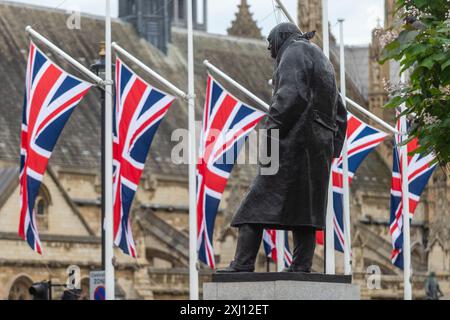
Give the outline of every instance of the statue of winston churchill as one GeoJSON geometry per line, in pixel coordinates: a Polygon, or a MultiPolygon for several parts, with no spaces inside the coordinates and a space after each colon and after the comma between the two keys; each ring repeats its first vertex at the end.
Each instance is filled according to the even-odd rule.
{"type": "Polygon", "coordinates": [[[311,33],[303,34],[293,23],[281,23],[273,29],[268,38],[270,53],[275,62],[273,77],[273,95],[265,126],[270,140],[272,130],[278,130],[279,144],[279,171],[273,175],[258,175],[253,182],[232,221],[230,225],[239,229],[235,258],[227,268],[216,271],[220,273],[245,272],[253,272],[264,229],[289,230],[293,232],[294,248],[292,265],[285,271],[310,273],[315,249],[316,231],[325,229],[328,188],[332,159],[340,156],[345,136],[347,124],[347,113],[337,89],[334,68],[318,46],[310,42],[311,33]]]}

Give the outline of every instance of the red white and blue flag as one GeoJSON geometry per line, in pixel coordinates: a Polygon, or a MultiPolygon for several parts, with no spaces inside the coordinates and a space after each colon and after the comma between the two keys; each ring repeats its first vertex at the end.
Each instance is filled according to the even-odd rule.
{"type": "Polygon", "coordinates": [[[135,194],[137,190],[151,144],[159,126],[175,98],[151,86],[140,78],[118,58],[116,64],[116,99],[113,117],[113,137],[114,141],[113,148],[113,179],[114,201],[114,242],[124,253],[133,257],[137,257],[130,221],[130,211],[135,194]]]}
{"type": "Polygon", "coordinates": [[[42,250],[35,218],[34,206],[36,198],[52,152],[63,129],[74,109],[88,92],[92,85],[65,72],[53,62],[31,42],[27,68],[21,132],[20,165],[20,214],[19,234],[22,239],[26,240],[33,250],[41,254],[42,250]]]}
{"type": "Polygon", "coordinates": [[[219,205],[229,177],[240,150],[249,134],[266,114],[243,103],[231,95],[215,80],[208,75],[206,98],[199,149],[199,158],[197,168],[197,182],[198,252],[199,260],[214,269],[215,265],[213,243],[213,232],[219,205]]]}
{"type": "MultiPolygon", "coordinates": [[[[386,138],[387,134],[365,123],[352,114],[348,112],[347,121],[347,131],[346,135],[347,139],[348,153],[349,185],[350,185],[357,170],[366,157],[386,138]]],[[[338,158],[334,159],[332,165],[333,193],[334,228],[335,230],[335,250],[343,252],[345,244],[344,231],[343,208],[343,155],[338,158]]],[[[323,230],[317,233],[317,243],[323,245],[323,230]]]]}
{"type": "MultiPolygon", "coordinates": [[[[403,193],[402,184],[403,179],[402,172],[402,155],[400,151],[402,139],[400,135],[396,135],[395,138],[396,145],[394,146],[393,157],[393,170],[391,194],[390,225],[390,232],[392,236],[392,242],[393,248],[391,258],[393,264],[403,270],[403,255],[402,251],[403,247],[403,204],[402,197],[403,193]]],[[[411,154],[420,146],[417,138],[407,143],[408,157],[409,214],[409,218],[412,219],[415,211],[420,200],[420,197],[426,186],[437,164],[432,164],[436,157],[431,153],[426,155],[418,154],[411,154]]],[[[397,130],[400,132],[407,132],[407,128],[402,128],[400,119],[397,123],[397,130]]]]}
{"type": "MultiPolygon", "coordinates": [[[[348,169],[349,185],[350,185],[357,170],[366,157],[381,143],[385,140],[387,134],[365,123],[350,113],[348,113],[347,120],[347,132],[348,158],[348,169]]],[[[334,159],[332,166],[333,188],[333,207],[334,215],[335,243],[335,250],[343,252],[345,245],[344,230],[343,207],[343,154],[338,158],[334,159]]]]}
{"type": "MultiPolygon", "coordinates": [[[[264,230],[263,235],[263,244],[266,256],[272,259],[276,264],[278,259],[276,242],[277,236],[276,230],[264,230]]],[[[284,251],[284,264],[287,269],[292,263],[292,254],[289,247],[288,234],[285,230],[284,251]]]]}

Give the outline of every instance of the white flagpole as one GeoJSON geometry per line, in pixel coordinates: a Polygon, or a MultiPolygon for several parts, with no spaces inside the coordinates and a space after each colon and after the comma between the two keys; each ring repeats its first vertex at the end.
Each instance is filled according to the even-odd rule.
{"type": "Polygon", "coordinates": [[[261,107],[267,111],[269,110],[270,106],[265,102],[247,89],[221,70],[212,64],[207,60],[204,60],[203,64],[210,70],[216,73],[226,81],[230,84],[232,85],[246,95],[255,102],[261,107]]]}
{"type": "MultiPolygon", "coordinates": [[[[343,152],[343,214],[344,236],[344,273],[349,276],[352,272],[351,265],[351,250],[350,217],[350,202],[349,198],[350,194],[348,160],[348,150],[347,137],[344,143],[342,154],[343,152]]],[[[345,59],[344,30],[344,19],[339,19],[340,29],[340,83],[342,99],[345,106],[346,106],[346,82],[345,59]]]]}
{"type": "Polygon", "coordinates": [[[193,12],[192,0],[187,0],[187,6],[188,44],[188,111],[189,133],[189,252],[189,271],[190,293],[190,300],[199,300],[199,283],[197,265],[197,222],[196,199],[196,159],[195,122],[195,99],[194,76],[194,59],[193,36],[193,12]]]}
{"type": "MultiPolygon", "coordinates": [[[[335,274],[335,256],[334,233],[334,223],[333,200],[333,194],[332,175],[330,170],[330,176],[328,190],[328,198],[327,205],[325,237],[326,237],[325,244],[326,268],[326,274],[335,274]]],[[[322,16],[323,38],[323,52],[328,59],[330,56],[329,48],[328,11],[328,0],[322,0],[322,16]]]]}
{"type": "Polygon", "coordinates": [[[112,75],[111,24],[110,0],[106,0],[105,35],[105,47],[106,51],[105,60],[105,119],[102,120],[105,122],[105,172],[105,219],[104,223],[105,233],[105,282],[106,300],[115,300],[115,289],[114,270],[113,259],[114,253],[113,232],[113,180],[112,171],[113,165],[112,160],[113,156],[112,133],[112,104],[113,92],[112,88],[113,84],[112,75]]]}
{"type": "Polygon", "coordinates": [[[281,273],[284,269],[284,264],[285,244],[285,231],[283,230],[277,230],[276,233],[276,237],[277,257],[277,271],[281,273]]]}
{"type": "Polygon", "coordinates": [[[33,29],[31,26],[27,26],[25,30],[26,32],[43,43],[48,47],[70,63],[74,67],[88,77],[98,85],[103,86],[105,81],[99,77],[87,68],[65,52],[50,41],[46,38],[33,29]]]}
{"type": "MultiPolygon", "coordinates": [[[[404,275],[404,300],[412,300],[411,269],[412,269],[411,262],[411,254],[410,231],[409,199],[409,186],[408,153],[407,145],[402,145],[400,150],[401,154],[402,172],[401,171],[402,181],[402,200],[403,210],[402,214],[403,230],[403,249],[404,275]]],[[[407,132],[407,120],[405,115],[403,115],[400,120],[401,122],[402,142],[406,141],[408,139],[407,132]]],[[[404,73],[401,76],[401,82],[406,83],[406,77],[404,73]]],[[[405,107],[404,103],[401,107],[403,113],[405,107]]]]}
{"type": "Polygon", "coordinates": [[[389,131],[394,134],[400,134],[400,132],[396,129],[369,111],[352,100],[350,98],[346,97],[346,102],[348,102],[350,106],[362,113],[378,124],[382,126],[389,131]]]}
{"type": "Polygon", "coordinates": [[[144,71],[154,78],[159,82],[170,89],[172,92],[182,99],[187,100],[187,94],[177,87],[172,83],[156,72],[134,56],[119,45],[113,41],[112,46],[113,50],[114,49],[122,55],[134,63],[144,71]]]}
{"type": "Polygon", "coordinates": [[[275,0],[277,4],[278,8],[280,8],[283,12],[288,20],[292,23],[293,23],[297,26],[301,33],[302,31],[299,25],[292,16],[284,5],[281,0],[275,0]]]}

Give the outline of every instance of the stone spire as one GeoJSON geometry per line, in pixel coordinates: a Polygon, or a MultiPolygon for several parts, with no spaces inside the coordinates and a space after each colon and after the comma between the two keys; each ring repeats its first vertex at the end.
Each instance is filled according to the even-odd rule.
{"type": "Polygon", "coordinates": [[[253,38],[260,39],[262,38],[261,29],[257,25],[256,21],[253,18],[252,14],[249,9],[250,7],[247,2],[247,0],[241,0],[241,4],[238,6],[239,10],[236,14],[236,19],[232,23],[231,27],[227,29],[228,35],[247,38],[253,38]]]}

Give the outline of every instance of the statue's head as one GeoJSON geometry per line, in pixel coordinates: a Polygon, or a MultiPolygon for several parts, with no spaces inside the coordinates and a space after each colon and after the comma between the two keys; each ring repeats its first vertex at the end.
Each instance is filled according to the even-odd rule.
{"type": "Polygon", "coordinates": [[[289,22],[287,23],[283,23],[279,24],[274,28],[273,28],[268,37],[267,40],[269,44],[268,49],[271,53],[272,58],[276,59],[283,45],[287,40],[293,36],[297,36],[299,38],[303,38],[308,40],[312,39],[315,35],[315,31],[308,32],[302,33],[295,24],[289,22]]]}
{"type": "Polygon", "coordinates": [[[274,27],[268,36],[267,40],[269,44],[268,49],[271,53],[272,58],[276,59],[280,50],[285,42],[293,35],[302,36],[302,33],[295,24],[291,23],[282,23],[274,27]]]}

